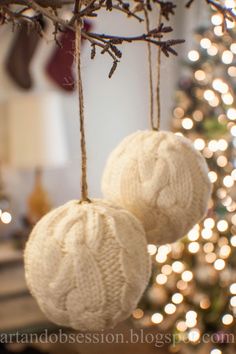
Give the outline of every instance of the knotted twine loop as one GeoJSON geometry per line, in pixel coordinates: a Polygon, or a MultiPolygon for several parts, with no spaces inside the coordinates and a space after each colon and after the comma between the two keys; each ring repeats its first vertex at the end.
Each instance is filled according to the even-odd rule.
{"type": "MultiPolygon", "coordinates": [[[[148,56],[149,76],[150,108],[150,122],[152,130],[158,131],[160,128],[161,111],[160,94],[160,85],[161,75],[160,71],[161,61],[161,47],[159,46],[157,50],[157,76],[156,97],[156,106],[157,110],[156,119],[156,123],[155,125],[154,112],[154,96],[153,79],[152,60],[152,56],[151,43],[147,41],[148,56]]],[[[145,9],[144,11],[146,27],[147,32],[151,31],[150,30],[150,23],[148,13],[149,12],[145,9]]],[[[161,8],[159,13],[158,20],[158,28],[160,27],[162,15],[161,17],[161,8]]]]}
{"type": "Polygon", "coordinates": [[[85,129],[84,106],[83,86],[82,82],[81,67],[81,29],[82,25],[80,20],[78,18],[76,28],[76,51],[77,73],[77,89],[79,101],[79,107],[80,129],[80,136],[81,158],[81,202],[91,202],[88,197],[87,171],[87,155],[86,148],[85,129]]]}

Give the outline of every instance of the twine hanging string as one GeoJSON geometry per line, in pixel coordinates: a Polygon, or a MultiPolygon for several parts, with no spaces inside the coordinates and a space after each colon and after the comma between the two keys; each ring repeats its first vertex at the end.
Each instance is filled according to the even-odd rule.
{"type": "MultiPolygon", "coordinates": [[[[149,106],[150,114],[150,124],[152,129],[154,129],[154,98],[153,79],[152,60],[151,42],[147,42],[148,59],[149,77],[149,94],[150,102],[149,106]]],[[[146,28],[147,33],[149,33],[150,29],[150,24],[148,12],[146,8],[144,8],[144,12],[146,28]]]]}
{"type": "MultiPolygon", "coordinates": [[[[161,48],[159,45],[157,52],[157,79],[156,94],[157,112],[156,127],[153,129],[158,131],[160,128],[161,111],[160,92],[161,71],[161,48]]],[[[161,15],[161,7],[160,10],[158,18],[158,28],[160,27],[161,23],[162,16],[161,15]]]]}
{"type": "MultiPolygon", "coordinates": [[[[152,56],[151,43],[149,42],[147,43],[148,55],[149,79],[149,86],[150,108],[150,123],[152,130],[154,130],[158,131],[160,127],[161,106],[160,101],[160,80],[161,74],[160,76],[161,54],[161,48],[159,45],[157,52],[157,76],[156,97],[156,106],[157,110],[156,119],[156,123],[155,125],[154,112],[154,92],[153,77],[152,60],[152,56]]],[[[147,32],[151,31],[150,30],[150,23],[149,19],[148,12],[145,8],[144,11],[146,27],[147,32]]],[[[161,23],[161,8],[159,13],[158,20],[158,29],[161,23]]]]}
{"type": "MultiPolygon", "coordinates": [[[[80,136],[81,158],[81,202],[90,202],[88,195],[87,172],[87,155],[86,148],[85,129],[84,106],[83,87],[82,83],[81,66],[81,23],[78,18],[76,28],[76,51],[77,73],[77,87],[79,98],[79,105],[80,127],[80,136]]],[[[79,11],[79,6],[78,9],[79,11]]]]}

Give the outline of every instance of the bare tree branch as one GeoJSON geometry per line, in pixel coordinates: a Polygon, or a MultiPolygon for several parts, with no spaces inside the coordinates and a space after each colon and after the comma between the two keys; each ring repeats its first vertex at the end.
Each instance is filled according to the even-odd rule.
{"type": "MultiPolygon", "coordinates": [[[[175,15],[176,4],[172,1],[162,0],[136,0],[134,8],[130,9],[130,3],[125,0],[81,0],[79,8],[78,5],[78,0],[0,0],[0,24],[11,23],[15,26],[23,23],[38,26],[39,30],[38,19],[39,15],[53,23],[54,27],[53,36],[57,43],[57,33],[69,29],[74,31],[78,20],[83,23],[85,18],[97,16],[101,10],[120,12],[126,16],[131,17],[141,22],[144,20],[144,12],[151,12],[154,6],[159,6],[162,17],[168,21],[170,17],[175,15]],[[64,7],[71,12],[69,20],[65,20],[61,15],[61,11],[56,11],[64,7]],[[34,15],[29,15],[28,9],[34,10],[34,15]]],[[[91,58],[94,58],[96,54],[96,48],[100,50],[101,54],[106,54],[110,56],[113,62],[113,65],[109,75],[110,77],[115,70],[122,55],[121,51],[118,47],[124,42],[128,43],[141,41],[150,43],[161,48],[162,52],[167,56],[171,55],[177,55],[176,50],[172,47],[185,41],[178,39],[166,39],[165,35],[173,31],[172,27],[161,24],[159,28],[155,28],[147,33],[145,33],[135,36],[124,36],[90,32],[82,27],[81,35],[91,43],[91,58]]],[[[207,4],[213,7],[223,16],[225,25],[226,20],[236,21],[236,16],[232,10],[223,6],[216,0],[204,0],[207,4]]],[[[191,7],[194,0],[188,0],[185,7],[191,7]]]]}

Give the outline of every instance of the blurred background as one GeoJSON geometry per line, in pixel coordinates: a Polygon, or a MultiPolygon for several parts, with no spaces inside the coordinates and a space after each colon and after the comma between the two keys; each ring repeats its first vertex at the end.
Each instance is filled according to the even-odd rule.
{"type": "MultiPolygon", "coordinates": [[[[192,140],[196,149],[202,152],[209,165],[209,176],[214,186],[208,214],[203,222],[192,229],[185,238],[176,244],[160,246],[149,245],[148,249],[153,259],[153,275],[149,286],[132,318],[113,331],[125,333],[131,328],[144,329],[146,334],[175,334],[178,343],[174,345],[167,341],[158,346],[146,341],[133,344],[91,344],[69,345],[64,344],[0,345],[0,353],[23,352],[31,353],[38,352],[59,353],[66,350],[77,353],[113,352],[136,353],[187,353],[210,354],[235,353],[236,277],[236,192],[235,188],[236,172],[235,154],[236,140],[236,110],[235,99],[236,77],[236,31],[232,22],[226,20],[227,32],[222,32],[222,16],[211,9],[202,1],[195,1],[189,11],[185,7],[185,2],[176,1],[178,7],[171,23],[175,38],[183,38],[187,41],[177,47],[178,57],[162,58],[161,75],[161,128],[183,134],[192,140]],[[208,333],[211,339],[205,343],[201,338],[208,333]]],[[[24,278],[23,259],[23,249],[33,225],[49,210],[69,200],[80,198],[80,160],[78,99],[74,86],[75,71],[73,65],[73,33],[67,31],[61,35],[62,49],[55,44],[49,23],[43,22],[45,37],[40,38],[35,31],[28,32],[24,26],[11,33],[7,24],[0,27],[1,50],[0,57],[0,333],[41,333],[45,328],[53,333],[59,330],[46,320],[27,290],[24,278]]],[[[124,55],[112,79],[108,79],[110,60],[99,54],[92,62],[88,44],[83,40],[82,52],[88,156],[88,177],[90,196],[101,197],[100,183],[102,172],[108,155],[122,138],[134,131],[149,128],[149,88],[146,44],[136,43],[123,45],[124,55]]],[[[111,18],[105,11],[95,20],[90,20],[85,24],[96,32],[104,32],[108,29],[115,33],[132,35],[140,33],[140,24],[116,14],[111,18]]],[[[236,8],[235,0],[224,0],[226,6],[236,8]]]]}

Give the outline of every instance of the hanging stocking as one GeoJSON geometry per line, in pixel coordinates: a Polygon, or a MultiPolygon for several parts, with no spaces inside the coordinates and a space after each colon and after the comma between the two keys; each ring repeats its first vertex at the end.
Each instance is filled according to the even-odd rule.
{"type": "MultiPolygon", "coordinates": [[[[32,88],[33,84],[32,79],[30,72],[30,63],[38,45],[40,38],[39,30],[35,27],[31,28],[25,23],[23,23],[15,35],[13,42],[6,60],[6,70],[9,75],[16,84],[20,87],[24,89],[28,89],[32,88]]],[[[46,26],[40,17],[37,20],[40,27],[43,28],[46,26]]]]}
{"type": "MultiPolygon", "coordinates": [[[[62,89],[68,91],[73,91],[75,87],[75,80],[73,70],[73,66],[75,51],[74,45],[75,37],[75,32],[69,29],[66,29],[61,35],[59,39],[60,46],[56,46],[49,61],[46,66],[46,71],[50,78],[62,89]]],[[[89,23],[85,22],[85,28],[87,31],[90,27],[89,23]]]]}

